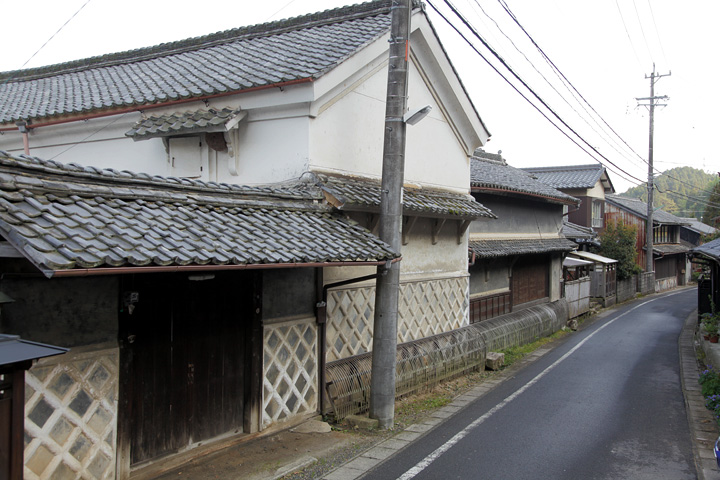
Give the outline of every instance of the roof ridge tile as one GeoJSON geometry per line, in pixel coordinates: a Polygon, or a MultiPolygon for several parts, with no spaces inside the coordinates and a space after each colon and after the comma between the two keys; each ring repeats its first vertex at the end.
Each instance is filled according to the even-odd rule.
{"type": "Polygon", "coordinates": [[[84,71],[93,68],[106,67],[152,59],[201,49],[243,39],[267,36],[350,20],[375,14],[390,12],[390,0],[376,0],[363,3],[335,8],[274,21],[240,27],[175,41],[167,42],[156,45],[65,62],[63,63],[29,69],[0,72],[0,83],[8,83],[32,80],[69,73],[84,71]]]}

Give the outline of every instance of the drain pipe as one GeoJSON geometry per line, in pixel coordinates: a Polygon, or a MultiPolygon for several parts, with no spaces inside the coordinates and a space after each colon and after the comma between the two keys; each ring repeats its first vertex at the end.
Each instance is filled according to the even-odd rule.
{"type": "MultiPolygon", "coordinates": [[[[326,359],[327,344],[326,346],[327,297],[328,289],[348,285],[378,278],[379,273],[369,275],[363,276],[324,285],[322,292],[322,300],[316,304],[316,313],[317,323],[319,327],[318,337],[319,347],[319,360],[318,364],[319,372],[319,406],[320,414],[324,415],[325,405],[326,359]]],[[[388,262],[388,265],[401,259],[398,258],[388,262]]]]}
{"type": "Polygon", "coordinates": [[[24,154],[28,156],[30,155],[29,148],[29,130],[25,121],[17,121],[16,125],[19,131],[22,135],[23,141],[24,154]]]}

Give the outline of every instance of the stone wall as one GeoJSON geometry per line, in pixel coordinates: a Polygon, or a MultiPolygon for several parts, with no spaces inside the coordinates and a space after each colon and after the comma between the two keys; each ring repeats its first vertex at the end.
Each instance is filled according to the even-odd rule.
{"type": "Polygon", "coordinates": [[[634,297],[637,291],[637,283],[638,279],[637,275],[634,275],[629,278],[623,280],[619,280],[616,282],[617,294],[617,302],[620,303],[630,299],[634,297]]]}
{"type": "Polygon", "coordinates": [[[644,295],[655,292],[655,277],[654,272],[645,272],[638,275],[638,289],[640,293],[644,295]]]}

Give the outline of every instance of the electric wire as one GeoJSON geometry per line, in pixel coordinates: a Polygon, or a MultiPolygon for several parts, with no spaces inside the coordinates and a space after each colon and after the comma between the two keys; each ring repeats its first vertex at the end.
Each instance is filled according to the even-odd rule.
{"type": "Polygon", "coordinates": [[[636,1],[632,0],[632,2],[636,15],[642,36],[649,56],[654,65],[655,62],[646,37],[643,26],[637,7],[636,1]]]}
{"type": "Polygon", "coordinates": [[[614,0],[619,14],[629,42],[635,57],[639,67],[643,70],[643,67],[638,55],[631,37],[629,32],[623,15],[619,5],[618,0],[614,0]]]}
{"type": "MultiPolygon", "coordinates": [[[[475,4],[479,7],[483,14],[493,22],[495,26],[511,44],[515,49],[532,67],[545,82],[565,103],[590,129],[601,137],[604,136],[606,141],[614,142],[611,136],[604,131],[598,131],[590,122],[588,118],[592,120],[595,124],[602,129],[602,127],[563,80],[563,78],[558,73],[557,68],[549,62],[542,51],[534,40],[522,27],[516,19],[514,19],[516,23],[526,34],[530,40],[536,47],[551,68],[551,70],[580,106],[588,117],[583,116],[571,103],[537,67],[505,32],[491,16],[487,13],[478,0],[475,0],[475,4]]],[[[626,154],[617,149],[613,144],[608,142],[608,145],[620,155],[629,159],[626,154]]],[[[498,0],[503,7],[503,0],[498,0]]]]}
{"type": "MultiPolygon", "coordinates": [[[[429,5],[470,47],[474,51],[486,62],[488,66],[492,69],[514,90],[548,121],[552,125],[572,142],[591,157],[594,160],[602,165],[602,163],[567,133],[563,130],[555,123],[536,105],[524,94],[488,60],[466,36],[462,34],[458,28],[429,0],[428,1],[429,5]]],[[[621,174],[614,171],[623,179],[633,184],[634,182],[621,174]]],[[[634,180],[642,182],[642,180],[632,177],[634,180]]]]}
{"type": "Polygon", "coordinates": [[[35,53],[33,53],[27,61],[25,61],[19,70],[21,70],[52,40],[58,34],[80,13],[80,11],[84,9],[92,0],[88,0],[58,29],[35,53]]]}
{"type": "MultiPolygon", "coordinates": [[[[612,132],[632,153],[646,165],[649,165],[649,162],[633,149],[608,123],[585,98],[549,57],[529,33],[522,25],[504,0],[498,0],[503,9],[523,32],[551,66],[553,70],[564,79],[564,82],[572,88],[583,101],[612,132]]],[[[696,186],[674,177],[668,174],[668,177],[693,188],[696,186]]],[[[664,174],[659,169],[653,166],[653,170],[660,174],[664,174]]],[[[543,79],[547,80],[543,75],[543,79]]],[[[624,154],[623,157],[628,158],[624,154]]],[[[616,148],[615,150],[621,153],[616,148]]],[[[626,33],[628,33],[626,27],[626,33]]]]}
{"type": "Polygon", "coordinates": [[[648,6],[650,10],[653,24],[657,39],[658,39],[658,43],[660,47],[661,53],[666,64],[670,65],[669,64],[667,57],[666,57],[658,27],[655,18],[653,9],[650,0],[647,0],[648,6]]]}
{"type": "Polygon", "coordinates": [[[550,65],[552,70],[561,80],[570,91],[573,96],[581,105],[586,112],[595,120],[583,105],[587,105],[590,109],[615,136],[637,157],[647,165],[647,161],[630,146],[624,139],[604,118],[589,102],[577,89],[574,85],[557,66],[523,26],[504,0],[497,0],[504,10],[528,38],[548,64],[550,65]],[[578,99],[578,96],[582,101],[581,103],[578,99]]]}
{"type": "MultiPolygon", "coordinates": [[[[570,131],[583,143],[597,155],[603,159],[617,170],[634,179],[639,182],[643,181],[618,166],[601,153],[576,131],[549,106],[505,61],[484,39],[477,31],[454,6],[450,0],[443,0],[450,9],[473,34],[492,54],[528,91],[561,123],[570,131]]],[[[477,49],[445,16],[441,14],[437,8],[432,2],[428,1],[428,3],[480,56],[489,65],[508,83],[520,94],[519,90],[503,75],[499,71],[495,66],[480,53],[477,49]]],[[[552,122],[550,123],[554,126],[596,161],[601,164],[603,163],[592,155],[584,148],[579,145],[578,142],[556,124],[552,122]]],[[[521,94],[525,100],[529,102],[535,109],[542,113],[540,109],[525,96],[521,94]]],[[[543,113],[544,117],[549,120],[548,116],[543,113]]]]}
{"type": "Polygon", "coordinates": [[[70,150],[80,145],[87,140],[103,130],[109,127],[126,116],[129,112],[124,112],[126,113],[121,114],[105,125],[94,131],[89,134],[79,141],[74,143],[67,148],[56,154],[48,160],[54,160],[58,157],[64,154],[70,150]]]}

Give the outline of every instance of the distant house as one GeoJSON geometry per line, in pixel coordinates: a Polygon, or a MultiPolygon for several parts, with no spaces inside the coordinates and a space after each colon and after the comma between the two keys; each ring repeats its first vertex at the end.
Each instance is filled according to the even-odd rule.
{"type": "Polygon", "coordinates": [[[698,310],[700,314],[707,313],[712,313],[712,304],[714,303],[716,309],[720,307],[720,239],[716,239],[707,243],[692,249],[691,254],[694,261],[705,266],[709,274],[706,279],[701,279],[698,290],[698,310]]]}
{"type": "Polygon", "coordinates": [[[579,208],[568,210],[567,220],[580,226],[593,228],[597,233],[603,229],[604,210],[604,200],[606,195],[616,193],[604,165],[596,164],[585,165],[550,167],[531,167],[522,169],[531,174],[540,181],[580,200],[579,208]]]}
{"type": "Polygon", "coordinates": [[[680,242],[690,247],[695,247],[701,245],[703,236],[715,233],[716,229],[700,221],[693,217],[680,217],[682,221],[687,224],[681,227],[680,234],[680,242]]]}
{"type": "Polygon", "coordinates": [[[562,261],[566,254],[578,246],[563,235],[563,207],[578,205],[578,200],[535,179],[521,170],[510,166],[500,154],[492,154],[477,148],[471,162],[471,191],[476,200],[486,206],[496,215],[498,219],[482,218],[471,223],[469,245],[471,258],[470,277],[470,322],[477,322],[543,302],[553,302],[561,299],[562,261]]]}
{"type": "MultiPolygon", "coordinates": [[[[35,340],[37,333],[59,339],[56,344],[73,347],[73,359],[35,365],[28,373],[26,478],[121,478],[157,458],[236,434],[250,434],[318,412],[322,401],[324,364],[370,351],[376,283],[367,277],[387,262],[402,259],[398,342],[407,342],[458,329],[469,324],[468,227],[473,220],[495,216],[469,195],[470,157],[490,136],[422,8],[414,8],[410,46],[410,108],[431,105],[431,115],[407,131],[402,253],[391,250],[376,238],[379,209],[391,1],[382,0],[131,51],[40,68],[0,74],[0,160],[0,231],[6,242],[2,259],[3,285],[12,286],[17,301],[6,311],[18,333],[35,340]]],[[[543,296],[558,296],[549,281],[543,296]]],[[[558,224],[552,241],[561,242],[558,224]]]]}
{"type": "MultiPolygon", "coordinates": [[[[660,291],[677,286],[687,284],[690,278],[690,264],[688,259],[689,247],[681,243],[680,233],[686,222],[680,218],[661,210],[655,210],[653,214],[653,262],[655,275],[656,291],[660,291]]],[[[647,204],[639,200],[615,195],[607,195],[606,200],[606,208],[605,219],[606,223],[621,221],[636,228],[637,263],[641,268],[645,269],[647,265],[646,260],[648,253],[646,247],[647,204]]]]}

